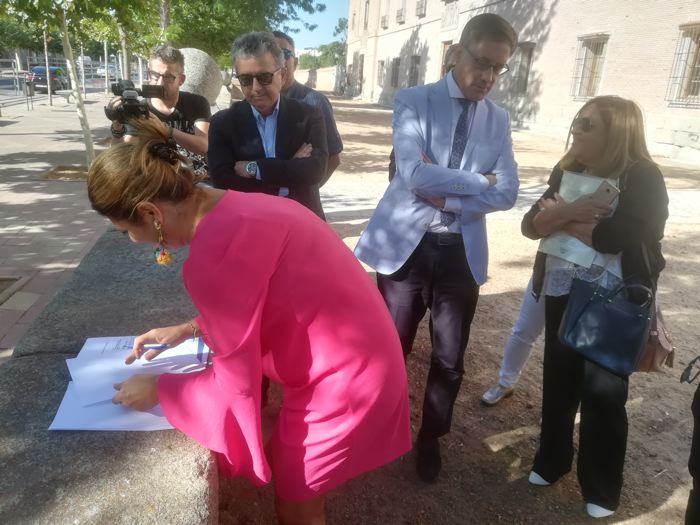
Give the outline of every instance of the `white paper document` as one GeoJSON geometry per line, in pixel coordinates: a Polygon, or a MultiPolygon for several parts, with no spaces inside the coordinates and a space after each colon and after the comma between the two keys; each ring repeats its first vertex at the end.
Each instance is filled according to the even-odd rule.
{"type": "Polygon", "coordinates": [[[115,394],[114,384],[121,382],[136,374],[187,373],[203,370],[209,359],[209,349],[201,338],[189,339],[177,346],[166,350],[152,360],[138,359],[128,366],[123,362],[133,348],[134,336],[89,338],[77,356],[66,360],[72,379],[49,430],[110,430],[137,431],[160,430],[173,428],[164,417],[160,405],[148,412],[140,412],[114,404],[110,401],[115,394]]]}
{"type": "Polygon", "coordinates": [[[142,358],[127,366],[124,361],[131,351],[134,337],[129,338],[102,338],[88,339],[85,345],[76,358],[66,360],[74,385],[75,393],[84,405],[111,399],[115,395],[114,384],[119,383],[136,374],[186,373],[203,369],[208,351],[201,338],[190,339],[175,347],[166,350],[149,362],[142,358]]]}
{"type": "Polygon", "coordinates": [[[73,382],[69,382],[67,390],[55,417],[48,430],[89,430],[112,431],[147,431],[164,430],[173,428],[163,415],[160,405],[156,406],[149,412],[141,412],[128,409],[120,405],[116,405],[107,401],[84,407],[75,393],[75,386],[73,382]]]}
{"type": "MultiPolygon", "coordinates": [[[[589,269],[596,255],[595,250],[576,238],[564,232],[555,232],[540,241],[538,251],[552,255],[589,269]]],[[[605,179],[594,176],[565,171],[562,177],[559,194],[567,202],[571,202],[584,195],[592,194],[605,179]]]]}

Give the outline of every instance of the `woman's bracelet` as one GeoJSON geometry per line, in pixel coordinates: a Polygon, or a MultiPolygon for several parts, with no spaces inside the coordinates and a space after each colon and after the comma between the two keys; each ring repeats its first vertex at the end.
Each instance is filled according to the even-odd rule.
{"type": "Polygon", "coordinates": [[[112,137],[117,138],[122,138],[126,133],[126,128],[123,124],[121,130],[116,130],[113,121],[111,125],[110,124],[110,129],[112,137]]]}
{"type": "Polygon", "coordinates": [[[191,321],[188,321],[187,324],[191,329],[192,331],[192,338],[196,338],[197,336],[198,329],[196,325],[191,321]]]}

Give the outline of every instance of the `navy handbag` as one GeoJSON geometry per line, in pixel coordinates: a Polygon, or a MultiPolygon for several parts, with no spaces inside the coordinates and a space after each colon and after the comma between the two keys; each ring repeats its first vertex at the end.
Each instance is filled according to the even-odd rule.
{"type": "Polygon", "coordinates": [[[651,306],[653,302],[653,293],[651,289],[641,284],[622,284],[613,290],[604,289],[594,282],[589,282],[574,278],[558,334],[560,342],[574,350],[586,359],[619,376],[628,377],[634,370],[643,353],[648,340],[651,323],[651,306]]]}

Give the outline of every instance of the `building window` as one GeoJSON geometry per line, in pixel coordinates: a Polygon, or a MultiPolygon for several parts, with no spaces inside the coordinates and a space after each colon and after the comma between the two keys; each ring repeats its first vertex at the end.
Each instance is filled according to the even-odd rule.
{"type": "Polygon", "coordinates": [[[606,47],[609,35],[593,35],[589,36],[579,37],[579,47],[575,65],[571,94],[575,97],[588,98],[595,96],[599,86],[602,73],[605,55],[606,47]]]}
{"type": "Polygon", "coordinates": [[[380,59],[377,63],[377,84],[381,86],[384,86],[385,78],[385,73],[384,69],[385,65],[385,61],[380,59]]]}
{"type": "Polygon", "coordinates": [[[408,82],[409,87],[417,86],[419,81],[419,73],[421,58],[419,55],[413,55],[411,58],[409,73],[409,84],[408,82]]]}
{"type": "Polygon", "coordinates": [[[676,49],[672,71],[667,92],[666,100],[685,105],[700,106],[700,24],[680,26],[681,31],[676,49]]]}
{"type": "Polygon", "coordinates": [[[356,28],[356,14],[357,13],[353,12],[351,18],[351,30],[353,30],[353,32],[356,28]]]}
{"type": "Polygon", "coordinates": [[[514,62],[511,66],[512,71],[515,77],[513,87],[514,92],[518,94],[524,94],[527,92],[528,82],[531,66],[535,44],[531,42],[523,42],[518,45],[518,50],[514,62]]]}
{"type": "Polygon", "coordinates": [[[392,60],[391,79],[391,87],[398,88],[399,81],[400,58],[395,58],[392,60]]]}
{"type": "Polygon", "coordinates": [[[363,27],[366,31],[368,29],[369,19],[369,14],[370,0],[366,0],[365,2],[364,19],[363,27]]]}
{"type": "Polygon", "coordinates": [[[416,5],[416,16],[420,18],[425,17],[426,15],[426,0],[417,0],[416,5]]]}
{"type": "Polygon", "coordinates": [[[446,62],[447,53],[452,44],[452,41],[448,41],[446,42],[442,42],[441,63],[441,72],[440,77],[442,78],[447,74],[448,70],[446,62]]]}

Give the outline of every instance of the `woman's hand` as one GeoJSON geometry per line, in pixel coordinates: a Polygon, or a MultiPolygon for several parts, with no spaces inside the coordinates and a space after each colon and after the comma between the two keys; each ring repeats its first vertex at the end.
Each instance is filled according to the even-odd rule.
{"type": "Polygon", "coordinates": [[[149,374],[139,374],[132,377],[121,383],[115,384],[114,387],[117,392],[112,399],[112,403],[122,405],[128,408],[140,411],[147,411],[158,404],[157,385],[158,376],[149,374]]]}
{"type": "Polygon", "coordinates": [[[193,320],[189,322],[173,326],[153,329],[135,338],[132,351],[125,360],[125,364],[130,364],[143,356],[148,362],[170,347],[176,346],[193,336],[193,330],[198,331],[199,329],[193,320]],[[155,349],[146,349],[143,345],[151,344],[164,345],[163,348],[155,349]]]}
{"type": "Polygon", "coordinates": [[[611,214],[612,210],[611,206],[599,200],[590,198],[590,195],[583,195],[571,203],[567,203],[556,193],[555,198],[558,205],[564,206],[567,219],[572,222],[587,223],[595,223],[611,214]]]}
{"type": "Polygon", "coordinates": [[[592,247],[592,232],[596,225],[596,222],[570,222],[564,227],[562,231],[576,238],[587,245],[592,247]]]}

